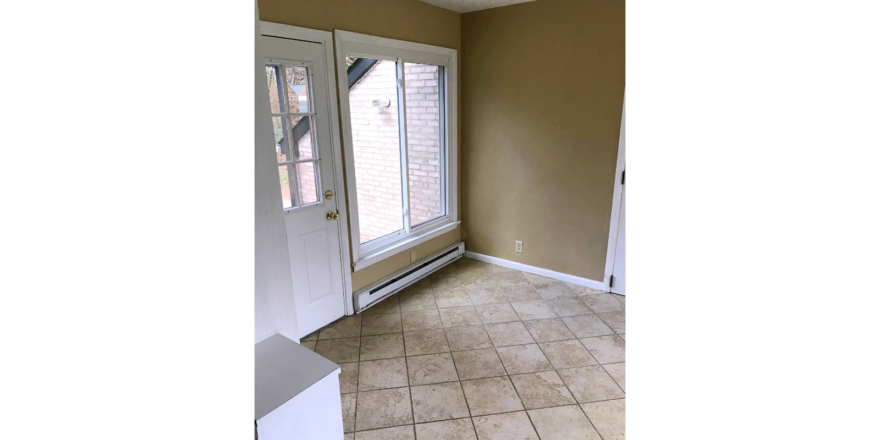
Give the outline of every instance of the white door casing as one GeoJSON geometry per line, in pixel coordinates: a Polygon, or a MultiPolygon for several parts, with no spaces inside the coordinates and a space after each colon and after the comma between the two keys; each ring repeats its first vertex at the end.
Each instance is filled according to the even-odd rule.
{"type": "MultiPolygon", "coordinates": [[[[299,335],[302,337],[346,315],[343,253],[344,249],[342,235],[347,235],[344,218],[330,219],[329,213],[337,214],[339,202],[345,195],[338,191],[334,160],[339,160],[335,155],[332,139],[330,111],[330,97],[328,91],[328,75],[325,59],[326,44],[301,41],[264,35],[260,41],[262,51],[267,63],[287,67],[304,67],[308,68],[309,109],[313,114],[313,131],[310,135],[318,159],[314,161],[317,177],[316,202],[310,204],[300,201],[300,205],[284,211],[284,221],[286,229],[299,335]],[[329,190],[334,193],[328,200],[324,193],[329,190]]],[[[299,165],[294,165],[289,168],[289,179],[294,182],[299,165]]],[[[298,186],[290,191],[291,196],[296,197],[298,186]]],[[[279,197],[277,208],[282,211],[282,201],[279,197]]],[[[274,144],[265,147],[275,150],[274,144]]]]}
{"type": "Polygon", "coordinates": [[[624,260],[625,256],[624,247],[624,241],[625,235],[623,230],[624,218],[624,195],[625,181],[624,174],[626,162],[625,155],[625,98],[624,98],[619,139],[619,144],[615,177],[609,233],[604,279],[604,286],[603,290],[623,294],[624,278],[624,260]],[[614,287],[612,287],[612,275],[614,279],[614,287]],[[617,264],[621,265],[618,273],[617,264]],[[619,259],[616,253],[620,252],[619,259]]]}
{"type": "Polygon", "coordinates": [[[618,226],[616,249],[613,271],[613,282],[610,287],[612,293],[625,295],[625,208],[626,204],[625,199],[626,187],[624,183],[621,196],[620,207],[620,216],[618,226]]]}
{"type": "Polygon", "coordinates": [[[259,45],[261,32],[258,7],[255,1],[255,123],[255,143],[254,150],[255,172],[255,344],[277,333],[299,342],[299,334],[296,317],[283,212],[277,208],[277,201],[281,196],[279,188],[276,160],[272,150],[264,148],[273,142],[272,126],[266,82],[265,62],[259,45]]]}

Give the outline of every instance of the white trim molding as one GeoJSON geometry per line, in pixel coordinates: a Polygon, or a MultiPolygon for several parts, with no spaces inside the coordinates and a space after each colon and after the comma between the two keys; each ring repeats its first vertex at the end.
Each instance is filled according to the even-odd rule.
{"type": "Polygon", "coordinates": [[[625,156],[625,97],[624,99],[619,139],[619,146],[617,158],[611,215],[608,244],[603,285],[603,290],[611,292],[611,277],[613,273],[617,244],[621,205],[621,198],[624,184],[623,179],[623,173],[626,165],[625,156]]]}
{"type": "Polygon", "coordinates": [[[391,256],[405,251],[438,236],[451,231],[457,228],[461,222],[457,222],[447,223],[434,229],[427,231],[417,235],[412,235],[387,247],[366,256],[362,256],[359,260],[355,261],[353,267],[355,272],[370,266],[391,256]]]}
{"type": "MultiPolygon", "coordinates": [[[[335,175],[336,196],[339,201],[346,201],[346,185],[344,180],[342,146],[340,135],[339,113],[337,101],[337,84],[334,80],[336,70],[333,36],[332,32],[311,29],[264,21],[260,21],[260,28],[262,36],[268,36],[292,39],[309,42],[320,43],[323,47],[327,78],[327,93],[330,113],[329,117],[331,126],[330,134],[333,152],[332,159],[335,175]]],[[[351,262],[349,234],[350,224],[344,221],[339,221],[339,235],[345,309],[346,316],[355,314],[351,275],[351,262]]],[[[341,220],[348,219],[347,203],[337,203],[337,210],[341,220]]]]}
{"type": "Polygon", "coordinates": [[[468,251],[466,251],[464,256],[472,259],[485,262],[542,276],[598,290],[603,290],[608,291],[604,287],[602,282],[550,270],[527,265],[520,263],[489,256],[468,251]]]}
{"type": "MultiPolygon", "coordinates": [[[[457,209],[458,204],[457,151],[458,127],[457,102],[458,87],[457,68],[457,51],[452,49],[343,31],[335,29],[336,68],[338,97],[341,120],[347,187],[349,204],[347,216],[350,228],[352,269],[357,271],[455,228],[460,224],[457,209]],[[446,197],[445,215],[431,222],[410,228],[406,218],[403,233],[378,239],[363,247],[360,243],[357,188],[348,89],[346,55],[398,61],[398,75],[402,78],[402,62],[413,62],[442,66],[445,80],[440,84],[444,91],[445,99],[441,110],[444,114],[442,133],[445,144],[445,163],[446,171],[441,177],[446,197]]],[[[406,129],[401,128],[401,145],[405,145],[406,129]]],[[[404,87],[406,79],[400,79],[397,87],[404,87]]],[[[399,102],[400,111],[405,112],[405,102],[399,102]]],[[[403,95],[399,94],[398,99],[402,100],[403,95]]],[[[401,157],[405,161],[405,152],[401,157]]],[[[406,183],[404,178],[404,193],[406,183]]]]}
{"type": "Polygon", "coordinates": [[[281,195],[275,156],[265,146],[273,143],[271,118],[263,52],[259,43],[261,31],[258,6],[255,0],[255,21],[254,25],[255,43],[255,126],[254,163],[255,167],[254,182],[255,233],[254,252],[255,344],[275,334],[279,334],[299,342],[299,335],[295,304],[291,293],[293,288],[289,262],[289,251],[283,215],[278,205],[281,195]]]}

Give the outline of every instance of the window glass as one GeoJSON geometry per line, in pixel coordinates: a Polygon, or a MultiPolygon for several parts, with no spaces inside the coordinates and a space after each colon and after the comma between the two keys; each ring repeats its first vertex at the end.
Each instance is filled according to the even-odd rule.
{"type": "Polygon", "coordinates": [[[441,142],[441,93],[440,84],[441,68],[433,65],[410,63],[404,64],[405,85],[406,135],[407,150],[410,225],[415,226],[442,216],[444,212],[444,190],[441,176],[444,171],[442,161],[444,157],[441,142]]]}
{"type": "Polygon", "coordinates": [[[361,75],[349,86],[349,96],[359,222],[360,226],[360,242],[365,243],[398,231],[404,228],[403,195],[401,176],[401,157],[398,112],[396,62],[360,58],[349,66],[349,72],[357,72],[361,75]]]}
{"type": "Polygon", "coordinates": [[[289,113],[309,112],[309,93],[307,69],[304,67],[287,67],[286,72],[288,88],[289,113]]]}
{"type": "Polygon", "coordinates": [[[319,164],[316,145],[314,145],[314,113],[310,103],[309,72],[307,67],[287,65],[283,63],[265,65],[270,98],[270,108],[273,114],[272,120],[275,144],[276,159],[279,166],[279,181],[281,186],[282,206],[285,210],[321,201],[318,173],[319,164]]]}

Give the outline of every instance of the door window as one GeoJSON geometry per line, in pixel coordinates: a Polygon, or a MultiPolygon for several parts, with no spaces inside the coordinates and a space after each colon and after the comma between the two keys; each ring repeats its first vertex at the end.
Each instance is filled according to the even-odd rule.
{"type": "Polygon", "coordinates": [[[314,109],[311,103],[310,71],[307,66],[296,63],[266,64],[266,72],[275,141],[275,150],[279,171],[282,199],[282,208],[288,210],[317,203],[321,200],[319,160],[314,133],[314,109]]]}

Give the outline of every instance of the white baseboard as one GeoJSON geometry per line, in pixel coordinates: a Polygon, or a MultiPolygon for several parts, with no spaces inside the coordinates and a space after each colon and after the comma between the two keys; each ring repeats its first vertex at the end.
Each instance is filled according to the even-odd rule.
{"type": "Polygon", "coordinates": [[[472,252],[466,251],[464,256],[472,259],[518,270],[529,273],[535,274],[570,283],[587,287],[598,290],[607,291],[603,282],[593,280],[553,271],[498,258],[472,252]]]}

